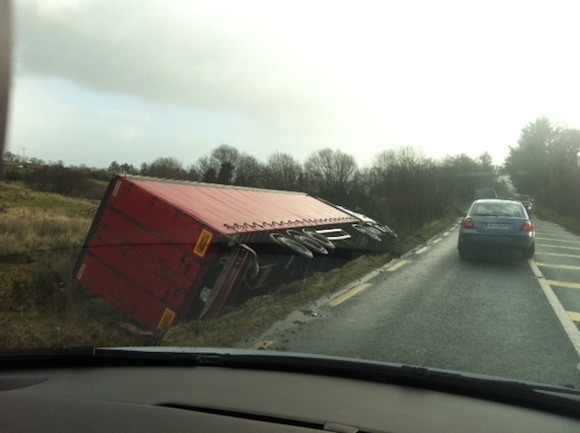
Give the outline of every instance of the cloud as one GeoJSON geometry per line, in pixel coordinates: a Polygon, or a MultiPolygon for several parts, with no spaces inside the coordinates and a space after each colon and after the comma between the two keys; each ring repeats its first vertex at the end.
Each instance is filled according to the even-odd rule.
{"type": "Polygon", "coordinates": [[[17,3],[16,83],[24,79],[50,85],[49,77],[74,89],[62,103],[72,111],[98,105],[91,117],[73,116],[77,124],[68,128],[88,131],[121,147],[142,143],[144,157],[163,145],[196,158],[224,142],[261,158],[276,150],[295,154],[300,159],[323,147],[335,147],[354,155],[359,162],[367,162],[382,149],[404,145],[420,146],[430,155],[464,152],[475,155],[492,148],[497,163],[515,142],[521,128],[536,115],[548,115],[576,127],[579,65],[573,54],[578,33],[572,8],[558,1],[548,9],[526,3],[487,2],[485,7],[455,1],[378,3],[363,1],[345,5],[334,2],[309,2],[298,0],[288,4],[258,0],[206,2],[179,0],[169,2],[94,0],[23,0],[17,3]]]}
{"type": "Polygon", "coordinates": [[[236,111],[239,115],[277,120],[299,116],[303,118],[334,113],[336,105],[331,91],[316,70],[292,59],[296,54],[287,41],[277,37],[269,21],[255,16],[253,9],[236,8],[230,3],[212,7],[190,6],[188,2],[169,2],[163,7],[156,2],[127,2],[89,1],[49,6],[34,2],[20,6],[18,16],[18,73],[56,76],[74,82],[95,92],[117,93],[135,96],[151,102],[181,105],[195,109],[236,111]],[[263,38],[270,33],[273,38],[263,38]]]}

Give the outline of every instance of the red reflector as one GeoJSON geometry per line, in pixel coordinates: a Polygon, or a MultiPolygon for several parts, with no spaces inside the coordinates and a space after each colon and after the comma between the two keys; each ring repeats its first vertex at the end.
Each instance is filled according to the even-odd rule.
{"type": "Polygon", "coordinates": [[[475,226],[473,222],[470,218],[469,218],[465,220],[462,225],[462,228],[467,229],[475,229],[475,226]]]}
{"type": "Polygon", "coordinates": [[[533,224],[528,220],[526,221],[525,221],[520,230],[526,232],[533,232],[534,230],[533,224]]]}

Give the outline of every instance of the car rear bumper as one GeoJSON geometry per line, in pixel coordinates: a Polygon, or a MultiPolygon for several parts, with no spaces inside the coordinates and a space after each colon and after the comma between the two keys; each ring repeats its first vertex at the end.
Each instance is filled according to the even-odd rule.
{"type": "Polygon", "coordinates": [[[517,249],[526,249],[531,247],[534,243],[534,236],[513,236],[491,235],[476,233],[461,233],[459,239],[459,245],[463,247],[491,247],[517,249]]]}

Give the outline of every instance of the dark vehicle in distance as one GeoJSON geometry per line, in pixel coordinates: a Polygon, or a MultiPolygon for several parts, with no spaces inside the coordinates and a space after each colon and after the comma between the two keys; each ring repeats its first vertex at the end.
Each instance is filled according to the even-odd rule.
{"type": "Polygon", "coordinates": [[[535,229],[522,203],[516,201],[493,199],[484,199],[474,201],[461,222],[458,241],[458,250],[461,257],[466,258],[470,252],[487,248],[506,249],[516,249],[522,251],[524,258],[532,258],[535,251],[535,229]]]}
{"type": "Polygon", "coordinates": [[[533,204],[534,199],[530,195],[526,194],[515,194],[512,196],[512,200],[521,202],[524,206],[527,212],[530,217],[532,216],[533,204]]]}
{"type": "Polygon", "coordinates": [[[495,190],[490,188],[485,188],[487,189],[478,189],[475,191],[474,198],[475,200],[482,199],[493,199],[497,198],[497,194],[495,190]]]}

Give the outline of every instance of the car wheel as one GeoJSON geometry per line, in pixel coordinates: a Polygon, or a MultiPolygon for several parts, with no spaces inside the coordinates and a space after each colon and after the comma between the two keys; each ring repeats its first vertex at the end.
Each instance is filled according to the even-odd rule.
{"type": "Polygon", "coordinates": [[[458,249],[459,255],[461,259],[467,259],[468,257],[468,251],[466,247],[464,246],[458,245],[458,249]]]}
{"type": "Polygon", "coordinates": [[[535,251],[535,244],[534,244],[528,248],[523,250],[523,256],[525,259],[529,259],[533,258],[535,251]]]}

